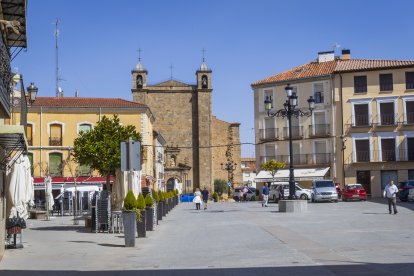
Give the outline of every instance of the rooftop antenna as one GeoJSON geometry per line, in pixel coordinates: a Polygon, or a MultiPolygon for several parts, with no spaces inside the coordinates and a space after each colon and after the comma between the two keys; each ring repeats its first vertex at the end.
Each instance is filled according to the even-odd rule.
{"type": "Polygon", "coordinates": [[[59,87],[60,78],[59,76],[59,72],[58,53],[58,46],[59,30],[58,26],[60,22],[60,19],[58,18],[57,17],[54,23],[55,25],[55,34],[54,32],[55,38],[55,60],[56,64],[55,73],[55,81],[56,81],[55,85],[56,97],[60,97],[61,95],[61,93],[59,87]]]}
{"type": "Polygon", "coordinates": [[[170,77],[172,81],[173,78],[173,67],[174,69],[172,62],[169,68],[170,68],[170,77]]]}
{"type": "Polygon", "coordinates": [[[336,53],[336,50],[341,48],[341,44],[340,46],[336,41],[333,46],[332,45],[334,53],[336,53]]]}

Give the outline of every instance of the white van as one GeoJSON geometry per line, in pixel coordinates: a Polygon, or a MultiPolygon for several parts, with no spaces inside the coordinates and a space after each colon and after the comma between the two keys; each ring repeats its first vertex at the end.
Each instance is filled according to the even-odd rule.
{"type": "MultiPolygon", "coordinates": [[[[270,187],[269,192],[269,200],[271,200],[275,202],[278,202],[279,198],[279,189],[280,185],[283,185],[284,194],[284,198],[287,199],[289,196],[289,182],[273,182],[270,187]]],[[[296,181],[295,184],[295,194],[297,198],[304,200],[310,200],[311,198],[311,190],[302,188],[296,181]]]]}

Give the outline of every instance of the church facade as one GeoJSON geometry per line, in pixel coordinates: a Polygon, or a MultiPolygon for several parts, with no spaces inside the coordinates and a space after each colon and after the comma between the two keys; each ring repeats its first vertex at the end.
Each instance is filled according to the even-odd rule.
{"type": "Polygon", "coordinates": [[[240,164],[240,150],[239,123],[229,123],[216,119],[212,114],[212,72],[204,62],[196,72],[196,84],[188,84],[171,79],[167,81],[151,85],[147,83],[148,71],[139,63],[136,68],[132,70],[132,87],[133,101],[149,106],[155,117],[154,129],[161,133],[166,140],[165,157],[165,178],[167,185],[167,189],[173,189],[176,182],[182,183],[184,192],[191,192],[198,188],[206,187],[212,192],[214,179],[220,179],[231,180],[232,185],[237,185],[242,183],[240,164]],[[232,162],[237,164],[231,172],[222,169],[221,163],[232,162]]]}

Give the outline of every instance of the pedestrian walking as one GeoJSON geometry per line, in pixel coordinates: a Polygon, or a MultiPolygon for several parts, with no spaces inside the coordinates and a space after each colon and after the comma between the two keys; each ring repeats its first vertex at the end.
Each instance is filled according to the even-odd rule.
{"type": "Polygon", "coordinates": [[[209,192],[205,186],[203,190],[201,193],[202,193],[202,197],[204,205],[204,210],[208,209],[207,208],[207,207],[209,192]]]}
{"type": "Polygon", "coordinates": [[[262,189],[263,198],[262,207],[267,207],[269,194],[269,188],[268,188],[266,183],[265,183],[262,189]]]}
{"type": "Polygon", "coordinates": [[[239,202],[242,202],[243,194],[243,190],[240,188],[239,187],[238,198],[239,202]]]}
{"type": "Polygon", "coordinates": [[[388,201],[389,214],[392,214],[392,212],[391,205],[395,214],[399,213],[398,212],[396,208],[396,198],[398,190],[397,186],[395,185],[393,180],[391,180],[389,184],[386,185],[384,190],[383,195],[388,201]]]}
{"type": "Polygon", "coordinates": [[[284,191],[283,184],[280,184],[278,188],[279,198],[278,198],[279,200],[284,199],[284,191]]]}
{"type": "Polygon", "coordinates": [[[195,194],[194,192],[194,197],[193,201],[196,205],[196,210],[200,210],[201,208],[201,204],[202,202],[201,197],[201,193],[199,189],[200,188],[197,188],[195,194]]]}
{"type": "Polygon", "coordinates": [[[243,188],[243,201],[246,202],[247,200],[248,189],[245,185],[243,188]]]}

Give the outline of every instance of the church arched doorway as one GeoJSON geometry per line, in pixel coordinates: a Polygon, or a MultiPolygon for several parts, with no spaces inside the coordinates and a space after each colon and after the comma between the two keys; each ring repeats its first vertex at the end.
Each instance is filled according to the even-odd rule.
{"type": "Polygon", "coordinates": [[[167,192],[172,191],[174,190],[175,182],[176,179],[174,178],[169,178],[167,182],[167,192]]]}

